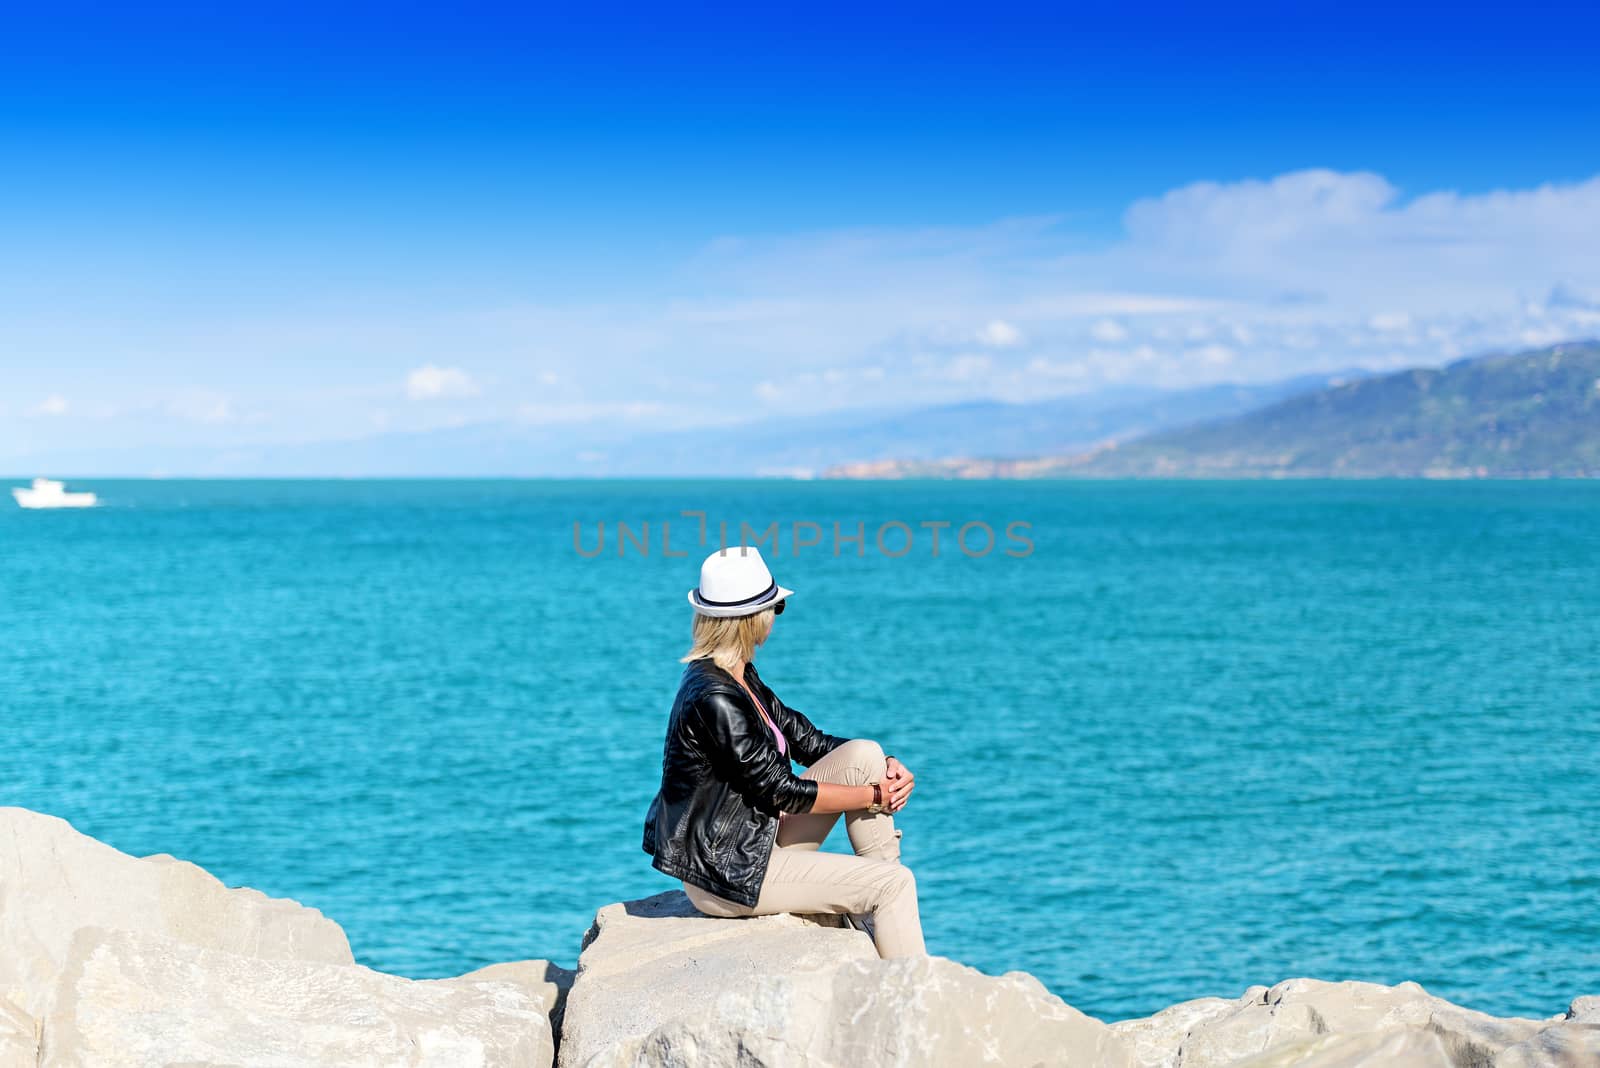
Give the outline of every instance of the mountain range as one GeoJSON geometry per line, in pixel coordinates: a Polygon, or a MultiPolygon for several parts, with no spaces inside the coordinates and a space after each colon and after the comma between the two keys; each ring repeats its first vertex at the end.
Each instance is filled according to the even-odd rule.
{"type": "Polygon", "coordinates": [[[899,464],[841,465],[823,473],[835,477],[1600,477],[1600,341],[1581,341],[1515,353],[1498,353],[1461,359],[1439,367],[1360,377],[1283,397],[1251,411],[1205,419],[1076,452],[999,459],[953,458],[934,463],[911,458],[899,464]]]}

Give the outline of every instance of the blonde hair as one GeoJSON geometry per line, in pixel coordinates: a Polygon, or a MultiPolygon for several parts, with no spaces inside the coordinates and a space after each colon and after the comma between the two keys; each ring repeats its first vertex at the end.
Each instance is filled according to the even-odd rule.
{"type": "Polygon", "coordinates": [[[753,659],[756,648],[770,629],[775,612],[769,607],[756,613],[737,617],[712,617],[694,611],[692,625],[692,647],[678,662],[686,662],[708,656],[719,666],[737,678],[742,678],[742,665],[753,659]]]}

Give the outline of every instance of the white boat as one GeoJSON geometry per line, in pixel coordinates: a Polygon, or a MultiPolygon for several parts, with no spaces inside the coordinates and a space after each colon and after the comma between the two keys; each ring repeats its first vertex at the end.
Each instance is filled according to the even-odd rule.
{"type": "Polygon", "coordinates": [[[13,487],[12,494],[20,507],[32,509],[55,508],[77,508],[94,506],[98,501],[94,492],[65,492],[63,482],[42,478],[34,478],[31,487],[13,487]]]}

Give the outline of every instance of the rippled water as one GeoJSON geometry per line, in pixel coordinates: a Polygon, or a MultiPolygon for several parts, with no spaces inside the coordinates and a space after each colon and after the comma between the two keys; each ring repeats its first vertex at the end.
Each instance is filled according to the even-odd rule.
{"type": "MultiPolygon", "coordinates": [[[[697,580],[696,520],[784,527],[772,570],[797,593],[757,662],[781,697],[830,732],[879,739],[918,773],[918,789],[901,818],[930,950],[992,973],[1025,968],[1079,1009],[1112,1021],[1290,976],[1419,983],[1485,1012],[1546,1016],[1600,987],[1600,667],[1600,484],[1495,483],[119,482],[82,482],[106,503],[91,512],[0,512],[1,801],[57,814],[127,852],[179,854],[224,878],[318,906],[344,926],[362,963],[416,977],[451,975],[494,960],[542,956],[570,965],[596,908],[675,887],[639,848],[642,818],[658,782],[661,739],[689,629],[684,592],[697,580]],[[573,522],[592,548],[598,523],[651,524],[652,552],[586,558],[573,549],[573,522]],[[1000,537],[988,556],[966,556],[949,541],[965,522],[987,522],[1000,537]],[[897,519],[918,535],[903,557],[879,553],[872,532],[897,519]],[[865,556],[832,554],[833,522],[867,525],[865,556]],[[823,544],[793,553],[787,532],[795,521],[819,524],[823,544]],[[1010,521],[1030,523],[1031,555],[1004,556],[1010,521]],[[922,522],[949,521],[937,558],[922,522]],[[673,558],[661,556],[660,521],[672,522],[673,558]]],[[[849,850],[841,827],[826,848],[849,850]]]]}

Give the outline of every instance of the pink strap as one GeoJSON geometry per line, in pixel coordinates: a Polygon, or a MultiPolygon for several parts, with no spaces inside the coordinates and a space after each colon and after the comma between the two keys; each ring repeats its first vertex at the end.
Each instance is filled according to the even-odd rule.
{"type": "Polygon", "coordinates": [[[772,731],[775,737],[777,746],[782,754],[787,755],[787,745],[785,737],[768,715],[760,700],[755,696],[754,691],[747,689],[756,704],[763,719],[772,731]]]}

